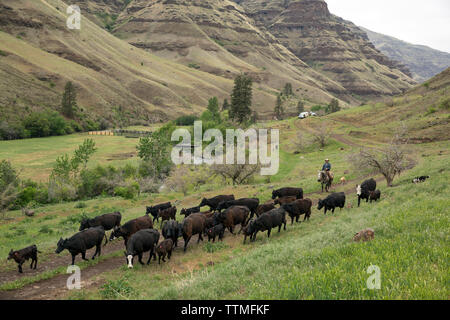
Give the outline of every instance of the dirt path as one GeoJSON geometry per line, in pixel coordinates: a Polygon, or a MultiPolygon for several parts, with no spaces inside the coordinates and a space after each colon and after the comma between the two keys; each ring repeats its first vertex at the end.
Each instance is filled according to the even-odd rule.
{"type": "MultiPolygon", "coordinates": [[[[23,274],[17,273],[17,265],[18,264],[14,263],[14,270],[1,271],[0,276],[0,285],[5,283],[14,281],[20,279],[24,277],[32,277],[37,276],[45,272],[50,271],[62,266],[68,266],[71,262],[71,256],[69,252],[65,251],[58,255],[53,252],[46,256],[44,260],[38,260],[38,265],[36,271],[29,268],[31,260],[23,265],[23,274]]],[[[105,255],[116,252],[124,247],[122,241],[116,241],[110,242],[106,246],[102,246],[102,250],[101,252],[102,256],[105,255]]],[[[95,251],[95,248],[87,251],[86,257],[89,258],[92,256],[95,251]]],[[[75,263],[81,261],[81,255],[78,255],[75,260],[75,263]]]]}

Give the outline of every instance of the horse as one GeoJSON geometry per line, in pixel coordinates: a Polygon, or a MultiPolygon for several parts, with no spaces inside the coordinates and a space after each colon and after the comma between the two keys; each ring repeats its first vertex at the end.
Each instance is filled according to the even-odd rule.
{"type": "Polygon", "coordinates": [[[330,174],[331,178],[325,171],[319,171],[318,176],[318,182],[320,182],[322,186],[322,193],[324,190],[324,184],[325,186],[325,191],[328,192],[331,187],[333,181],[333,177],[331,173],[330,174]]]}

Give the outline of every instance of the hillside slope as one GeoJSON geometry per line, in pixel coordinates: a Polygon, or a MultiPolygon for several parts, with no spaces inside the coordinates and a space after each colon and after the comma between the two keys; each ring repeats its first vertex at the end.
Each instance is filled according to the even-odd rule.
{"type": "Polygon", "coordinates": [[[376,49],[368,39],[366,34],[352,23],[331,14],[328,9],[326,2],[322,0],[234,0],[246,10],[247,14],[256,21],[257,26],[266,28],[269,32],[298,57],[319,72],[336,81],[348,90],[351,94],[359,96],[374,96],[398,94],[410,88],[414,81],[407,75],[408,71],[389,59],[376,49]]]}
{"type": "Polygon", "coordinates": [[[423,45],[416,45],[397,39],[393,37],[374,32],[361,27],[367,34],[370,40],[375,46],[379,50],[388,57],[392,59],[400,62],[407,66],[412,73],[413,78],[418,82],[423,82],[441,72],[450,66],[450,53],[439,51],[423,45]]]}
{"type": "MultiPolygon", "coordinates": [[[[189,67],[149,53],[130,45],[102,29],[83,16],[81,30],[70,30],[66,28],[65,4],[59,0],[19,1],[5,0],[1,2],[0,19],[0,93],[0,104],[3,120],[13,120],[28,112],[39,110],[45,107],[58,109],[65,81],[72,80],[78,90],[78,104],[94,116],[114,122],[116,117],[115,107],[122,107],[126,118],[152,122],[174,118],[180,114],[197,113],[205,108],[207,101],[211,96],[228,97],[233,85],[232,76],[223,77],[189,67]]],[[[263,113],[273,109],[276,97],[271,93],[273,89],[261,83],[260,90],[254,91],[254,106],[263,113]]],[[[321,89],[311,79],[311,91],[329,101],[332,96],[321,89]]],[[[250,65],[244,70],[249,70],[258,76],[258,70],[250,65]]]]}
{"type": "Polygon", "coordinates": [[[450,141],[450,67],[448,69],[429,80],[426,84],[416,86],[404,94],[388,100],[386,103],[380,103],[367,105],[346,110],[342,112],[331,115],[330,118],[335,120],[339,123],[346,123],[352,137],[370,143],[374,140],[382,142],[387,142],[391,134],[405,123],[409,131],[410,142],[416,144],[420,144],[439,141],[450,141]]]}

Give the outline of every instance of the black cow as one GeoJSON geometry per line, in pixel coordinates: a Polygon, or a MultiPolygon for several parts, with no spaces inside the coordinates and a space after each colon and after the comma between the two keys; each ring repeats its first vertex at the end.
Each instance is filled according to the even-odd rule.
{"type": "Polygon", "coordinates": [[[334,212],[336,207],[339,207],[340,209],[344,208],[345,204],[346,197],[344,192],[340,192],[342,193],[335,193],[331,194],[326,198],[323,200],[319,199],[318,206],[317,210],[322,210],[320,209],[325,208],[324,210],[324,214],[326,214],[327,210],[331,210],[333,214],[334,212]]]}
{"type": "Polygon", "coordinates": [[[187,217],[192,214],[195,213],[199,213],[201,208],[202,207],[199,206],[190,208],[187,209],[183,208],[180,213],[180,215],[185,215],[183,216],[187,217]]]}
{"type": "Polygon", "coordinates": [[[381,197],[381,191],[379,190],[375,190],[377,191],[371,191],[369,195],[370,203],[372,203],[372,201],[378,201],[381,197]]]}
{"type": "Polygon", "coordinates": [[[425,182],[426,180],[430,178],[430,176],[419,176],[421,177],[416,177],[411,181],[416,184],[419,183],[425,182]]]}
{"type": "Polygon", "coordinates": [[[150,262],[153,255],[155,261],[156,260],[155,247],[159,241],[160,235],[158,231],[154,229],[142,229],[132,235],[128,242],[127,247],[125,254],[126,260],[127,258],[128,268],[133,268],[133,260],[135,256],[139,256],[139,263],[144,264],[142,260],[143,253],[150,251],[149,258],[147,262],[147,266],[150,262]]]}
{"type": "Polygon", "coordinates": [[[184,219],[182,223],[182,234],[185,242],[184,247],[184,252],[186,252],[188,243],[192,237],[197,234],[199,235],[197,243],[203,240],[202,234],[205,228],[206,216],[200,213],[195,213],[184,219]]]}
{"type": "Polygon", "coordinates": [[[174,244],[173,243],[172,239],[166,239],[157,245],[156,250],[157,255],[158,253],[158,262],[160,265],[161,259],[162,259],[164,263],[165,261],[166,254],[169,260],[170,260],[172,253],[174,244]]]}
{"type": "Polygon", "coordinates": [[[101,226],[107,231],[119,226],[120,226],[122,217],[120,212],[113,212],[115,213],[110,213],[95,217],[96,218],[90,219],[83,219],[80,226],[79,231],[80,231],[93,227],[101,226]]]}
{"type": "Polygon", "coordinates": [[[72,257],[72,265],[74,265],[75,258],[80,252],[82,255],[82,260],[88,261],[85,256],[87,250],[92,248],[96,245],[96,250],[92,258],[94,260],[96,255],[101,256],[101,244],[104,237],[106,246],[107,240],[104,229],[102,226],[86,229],[77,233],[68,239],[64,239],[64,241],[61,237],[57,244],[57,248],[55,252],[58,254],[66,249],[71,253],[72,257]]]}
{"type": "Polygon", "coordinates": [[[225,228],[223,224],[220,224],[208,229],[206,233],[208,237],[208,242],[212,239],[214,244],[217,235],[220,241],[221,239],[222,241],[224,234],[225,228]]]}
{"type": "Polygon", "coordinates": [[[278,231],[279,233],[284,223],[284,230],[286,230],[286,211],[282,208],[277,208],[265,213],[253,220],[249,222],[244,230],[244,244],[248,235],[252,241],[256,241],[256,236],[259,231],[263,232],[268,230],[268,237],[270,237],[271,229],[278,227],[278,231]]]}
{"type": "Polygon", "coordinates": [[[226,201],[220,203],[217,208],[217,211],[221,212],[223,209],[227,209],[233,206],[246,206],[250,211],[251,212],[250,219],[252,219],[259,205],[259,199],[257,198],[240,198],[242,199],[226,201]]]}
{"type": "Polygon", "coordinates": [[[174,243],[175,247],[177,247],[178,239],[182,235],[180,227],[180,225],[177,221],[173,220],[171,220],[164,223],[162,229],[162,234],[165,240],[166,239],[172,239],[173,243],[174,243]]]}
{"type": "Polygon", "coordinates": [[[298,188],[286,187],[288,188],[283,188],[276,190],[275,189],[272,193],[272,199],[280,198],[290,196],[294,196],[298,199],[303,199],[303,190],[302,188],[298,188]]]}
{"type": "Polygon", "coordinates": [[[164,203],[153,206],[148,207],[147,205],[146,209],[146,213],[147,215],[150,214],[153,216],[153,224],[155,221],[159,221],[158,214],[160,210],[164,210],[169,208],[172,207],[171,202],[166,202],[168,203],[164,203]]]}
{"type": "Polygon", "coordinates": [[[32,245],[23,249],[15,251],[12,248],[10,251],[7,260],[14,259],[18,264],[18,269],[19,273],[23,273],[22,266],[24,262],[30,259],[32,260],[31,262],[30,269],[33,269],[33,262],[34,264],[34,269],[38,268],[37,267],[37,263],[38,259],[37,254],[39,252],[36,245],[32,245]]]}
{"type": "Polygon", "coordinates": [[[311,214],[312,201],[310,199],[306,198],[307,199],[299,199],[291,203],[282,205],[282,208],[286,210],[291,218],[291,224],[295,223],[294,222],[294,217],[297,223],[299,220],[300,215],[304,214],[305,216],[303,221],[310,218],[311,214]]]}
{"type": "Polygon", "coordinates": [[[369,200],[370,192],[376,190],[376,185],[377,185],[376,181],[372,178],[371,179],[364,181],[361,185],[357,185],[356,187],[358,198],[358,206],[359,208],[361,199],[366,199],[366,202],[370,201],[369,200]]]}
{"type": "Polygon", "coordinates": [[[125,246],[127,246],[128,239],[135,233],[140,230],[145,229],[153,229],[153,222],[151,218],[147,215],[145,216],[130,220],[123,225],[119,227],[115,227],[113,231],[110,236],[110,240],[113,240],[115,238],[122,237],[124,238],[125,246]]]}
{"type": "Polygon", "coordinates": [[[209,206],[210,208],[210,210],[215,211],[217,210],[217,208],[221,202],[235,200],[235,199],[234,195],[220,195],[209,199],[203,198],[199,206],[201,207],[205,206],[209,206]]]}

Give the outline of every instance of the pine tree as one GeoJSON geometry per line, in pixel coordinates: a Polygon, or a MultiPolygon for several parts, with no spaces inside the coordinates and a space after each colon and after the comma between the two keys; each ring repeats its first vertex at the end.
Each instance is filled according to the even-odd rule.
{"type": "Polygon", "coordinates": [[[228,110],[229,108],[229,104],[227,99],[224,99],[223,105],[222,107],[222,111],[228,110]]]}
{"type": "Polygon", "coordinates": [[[294,95],[293,94],[292,84],[290,83],[286,83],[283,91],[284,94],[289,97],[290,96],[294,95]]]}
{"type": "Polygon", "coordinates": [[[304,112],[304,105],[303,101],[300,100],[297,105],[297,112],[300,114],[304,112]]]}
{"type": "Polygon", "coordinates": [[[281,95],[278,95],[277,98],[276,105],[274,111],[275,114],[278,120],[281,120],[284,114],[283,105],[282,98],[281,100],[281,95]]]}
{"type": "Polygon", "coordinates": [[[329,109],[330,113],[332,113],[340,111],[339,101],[336,99],[332,99],[329,105],[329,109]]]}
{"type": "Polygon", "coordinates": [[[213,117],[213,119],[217,121],[220,120],[219,105],[219,103],[217,97],[212,97],[214,98],[209,99],[207,108],[211,113],[213,117]]]}
{"type": "Polygon", "coordinates": [[[65,87],[62,99],[62,113],[67,117],[73,119],[75,115],[75,112],[77,108],[76,96],[76,92],[72,82],[68,81],[65,86],[65,87]]]}
{"type": "Polygon", "coordinates": [[[236,120],[240,123],[247,121],[251,115],[252,93],[252,86],[253,82],[251,78],[245,74],[241,74],[235,79],[233,91],[231,95],[231,104],[230,117],[232,120],[236,120]]]}

